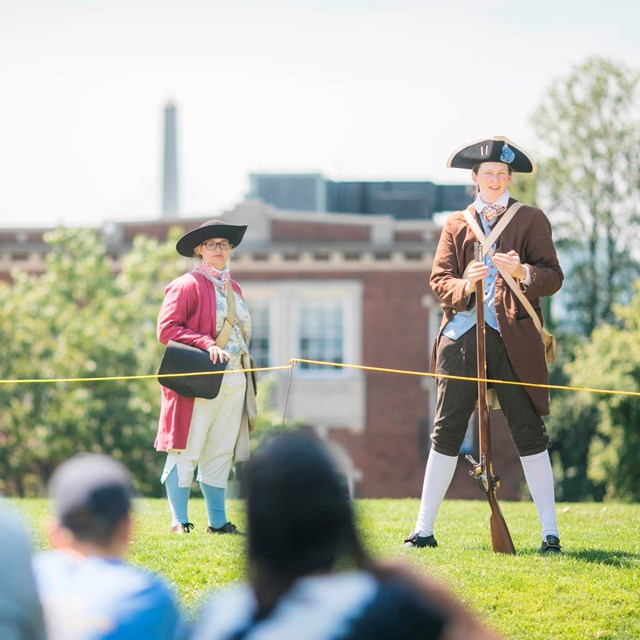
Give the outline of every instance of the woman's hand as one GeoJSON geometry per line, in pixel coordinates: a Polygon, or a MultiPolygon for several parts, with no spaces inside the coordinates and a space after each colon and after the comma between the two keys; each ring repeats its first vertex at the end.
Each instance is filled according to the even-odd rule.
{"type": "Polygon", "coordinates": [[[465,277],[467,281],[465,288],[465,295],[468,296],[474,292],[476,283],[480,280],[484,279],[488,274],[488,267],[482,262],[475,261],[477,262],[471,262],[468,266],[465,273],[465,277]]]}
{"type": "Polygon", "coordinates": [[[527,274],[526,268],[522,265],[518,253],[512,250],[507,253],[493,253],[492,260],[498,269],[505,271],[515,278],[522,280],[526,278],[527,274]]]}
{"type": "Polygon", "coordinates": [[[210,356],[211,360],[214,364],[219,361],[221,362],[228,361],[230,357],[229,353],[218,346],[214,345],[208,349],[210,356]]]}

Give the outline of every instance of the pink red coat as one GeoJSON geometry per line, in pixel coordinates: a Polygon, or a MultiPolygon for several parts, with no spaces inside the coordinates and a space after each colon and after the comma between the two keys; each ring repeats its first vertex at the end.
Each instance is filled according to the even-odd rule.
{"type": "MultiPolygon", "coordinates": [[[[553,243],[550,222],[541,210],[530,206],[522,206],[497,240],[495,251],[505,253],[514,249],[519,255],[522,263],[528,265],[533,283],[523,291],[542,321],[539,296],[550,296],[560,289],[564,278],[553,243]]],[[[468,264],[473,260],[476,237],[460,211],[447,217],[435,255],[430,284],[443,309],[444,314],[441,327],[434,346],[430,371],[435,374],[435,357],[437,345],[445,325],[458,312],[475,307],[475,294],[465,298],[464,291],[466,283],[463,274],[468,264]]],[[[521,381],[538,384],[548,384],[548,374],[542,340],[531,318],[503,278],[498,273],[495,290],[495,307],[499,328],[512,366],[521,381]]],[[[547,389],[524,387],[538,413],[545,416],[549,413],[549,394],[547,389]]],[[[509,206],[516,200],[510,199],[509,206]]],[[[457,375],[452,370],[449,375],[457,375]]]]}
{"type": "MultiPolygon", "coordinates": [[[[166,287],[164,301],[159,314],[157,325],[158,340],[165,345],[171,340],[206,350],[215,344],[216,326],[216,295],[214,286],[202,273],[190,272],[175,279],[166,287]]],[[[155,448],[160,451],[185,448],[193,410],[194,399],[182,396],[162,386],[161,409],[157,436],[155,442],[155,448]]],[[[241,288],[233,279],[231,283],[235,292],[242,296],[241,288]]]]}

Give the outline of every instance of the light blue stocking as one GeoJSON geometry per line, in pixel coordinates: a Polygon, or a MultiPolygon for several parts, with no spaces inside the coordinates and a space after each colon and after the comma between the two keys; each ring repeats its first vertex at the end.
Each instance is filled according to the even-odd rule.
{"type": "Polygon", "coordinates": [[[225,508],[225,489],[213,486],[200,482],[200,487],[205,500],[209,523],[211,527],[218,529],[227,522],[225,508]]]}
{"type": "Polygon", "coordinates": [[[177,467],[175,465],[168,475],[165,481],[166,491],[172,514],[173,525],[180,523],[184,524],[188,522],[188,503],[190,492],[190,487],[179,487],[179,481],[177,467]]]}

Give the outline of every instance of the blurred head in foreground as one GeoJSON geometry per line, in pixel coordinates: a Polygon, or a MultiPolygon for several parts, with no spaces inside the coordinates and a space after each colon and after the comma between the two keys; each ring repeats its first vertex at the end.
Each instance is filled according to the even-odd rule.
{"type": "Polygon", "coordinates": [[[347,491],[326,448],[317,438],[308,433],[294,432],[279,437],[263,448],[248,465],[244,486],[247,506],[249,562],[252,568],[251,579],[260,601],[262,596],[271,599],[265,590],[276,598],[301,576],[331,571],[341,559],[361,567],[368,565],[368,559],[359,540],[347,491]]]}
{"type": "Polygon", "coordinates": [[[115,542],[115,538],[122,538],[121,533],[126,533],[125,540],[128,536],[133,494],[133,489],[130,475],[126,468],[116,460],[106,455],[82,453],[72,457],[64,462],[54,471],[49,484],[49,492],[53,505],[57,521],[57,528],[78,543],[109,547],[115,542]]]}

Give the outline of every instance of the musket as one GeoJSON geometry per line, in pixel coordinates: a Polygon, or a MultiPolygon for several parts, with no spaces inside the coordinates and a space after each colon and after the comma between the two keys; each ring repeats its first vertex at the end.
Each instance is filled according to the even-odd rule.
{"type": "MultiPolygon", "coordinates": [[[[487,400],[486,363],[484,304],[484,280],[478,280],[475,286],[477,315],[476,331],[477,339],[478,412],[479,420],[479,449],[480,461],[476,462],[473,456],[467,455],[466,459],[473,465],[473,469],[469,473],[478,480],[481,488],[487,498],[491,511],[490,522],[491,544],[494,552],[515,555],[515,549],[506,523],[496,497],[496,491],[499,487],[499,478],[493,474],[490,431],[489,410],[487,400]]],[[[475,243],[475,260],[480,262],[483,260],[480,243],[475,243]]]]}

